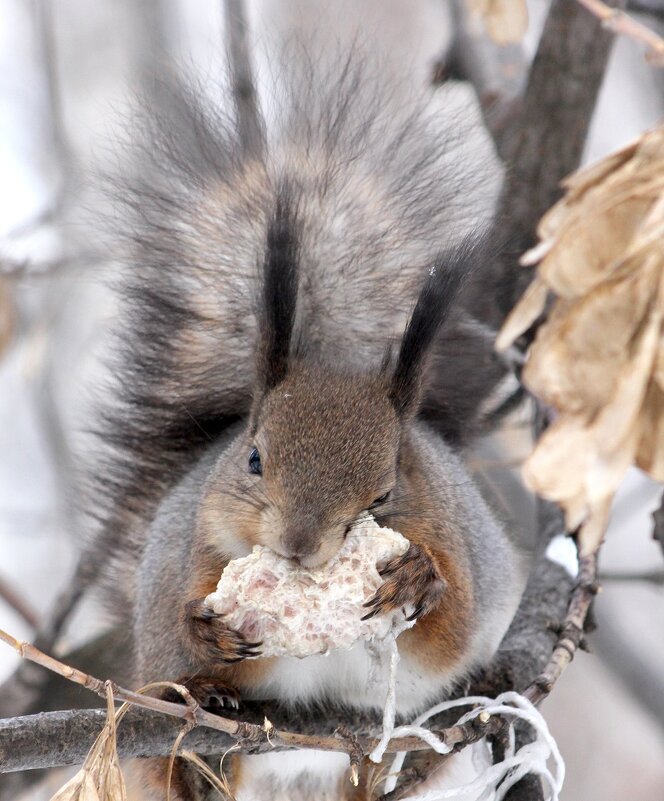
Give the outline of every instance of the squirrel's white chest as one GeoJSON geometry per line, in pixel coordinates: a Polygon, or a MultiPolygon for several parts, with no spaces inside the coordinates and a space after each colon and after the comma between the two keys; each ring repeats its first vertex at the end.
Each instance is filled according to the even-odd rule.
{"type": "MultiPolygon", "coordinates": [[[[388,658],[378,662],[364,642],[358,642],[351,649],[333,651],[325,655],[312,656],[301,659],[293,657],[281,657],[275,660],[268,677],[251,692],[257,697],[276,697],[286,703],[301,704],[309,701],[313,703],[328,700],[337,704],[346,704],[363,708],[384,708],[388,684],[388,658]]],[[[446,683],[444,676],[428,676],[413,662],[406,657],[401,657],[397,671],[396,695],[398,711],[407,715],[420,709],[427,700],[439,693],[446,683]]]]}

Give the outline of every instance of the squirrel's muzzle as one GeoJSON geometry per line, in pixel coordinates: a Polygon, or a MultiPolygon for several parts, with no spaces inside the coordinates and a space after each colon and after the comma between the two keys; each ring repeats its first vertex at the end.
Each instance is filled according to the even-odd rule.
{"type": "Polygon", "coordinates": [[[281,535],[279,544],[283,551],[283,555],[289,558],[298,559],[302,559],[313,556],[320,550],[321,546],[320,532],[311,526],[304,527],[290,527],[281,535]]]}

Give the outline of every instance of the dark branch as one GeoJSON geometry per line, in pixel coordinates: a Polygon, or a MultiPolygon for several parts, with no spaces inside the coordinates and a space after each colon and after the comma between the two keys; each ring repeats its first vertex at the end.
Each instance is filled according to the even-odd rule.
{"type": "MultiPolygon", "coordinates": [[[[35,647],[43,651],[52,651],[71,615],[88,588],[95,578],[97,569],[90,555],[86,554],[81,559],[65,590],[59,595],[48,617],[38,629],[34,641],[35,647]]],[[[49,680],[49,673],[30,662],[22,661],[16,671],[0,686],[0,717],[10,717],[27,714],[38,700],[43,698],[42,689],[49,680]]]]}
{"type": "MultiPolygon", "coordinates": [[[[522,103],[502,138],[508,154],[506,165],[507,173],[496,215],[495,240],[509,244],[497,269],[494,292],[483,293],[492,304],[477,310],[479,317],[500,324],[531,279],[531,272],[519,267],[518,260],[521,254],[536,243],[536,227],[541,217],[561,196],[560,181],[579,166],[589,127],[614,37],[601,27],[601,23],[573,0],[553,0],[531,69],[522,103]]],[[[623,7],[626,0],[609,0],[612,7],[623,7]]]]}
{"type": "Polygon", "coordinates": [[[263,128],[258,107],[255,85],[253,79],[247,37],[247,24],[244,4],[244,0],[224,0],[226,36],[233,96],[235,102],[238,125],[238,130],[243,148],[247,153],[258,156],[263,148],[263,128]]]}
{"type": "Polygon", "coordinates": [[[500,46],[489,37],[479,20],[470,13],[465,0],[453,0],[452,6],[455,34],[453,43],[443,72],[451,72],[454,76],[469,81],[475,90],[486,127],[492,136],[499,156],[505,161],[508,157],[505,135],[508,130],[510,118],[516,113],[527,78],[527,60],[521,45],[500,46]]]}
{"type": "Polygon", "coordinates": [[[31,627],[36,628],[39,621],[36,611],[31,606],[17,591],[14,587],[9,584],[4,578],[0,577],[0,598],[11,608],[31,627]]]}
{"type": "MultiPolygon", "coordinates": [[[[561,567],[542,559],[531,577],[521,605],[494,662],[494,669],[471,690],[495,694],[510,688],[524,689],[545,666],[557,637],[545,626],[548,620],[561,620],[564,615],[571,582],[561,567]]],[[[35,715],[0,721],[0,769],[4,772],[81,763],[103,723],[105,713],[95,710],[81,710],[35,715]]],[[[347,709],[314,709],[304,714],[300,711],[287,712],[275,702],[246,703],[241,707],[240,718],[244,721],[261,724],[265,715],[276,727],[322,737],[331,735],[342,724],[361,738],[377,735],[380,729],[380,717],[347,709]]],[[[184,721],[141,710],[132,710],[119,727],[120,754],[125,755],[167,755],[184,721]]],[[[202,754],[219,753],[235,741],[229,735],[200,727],[186,736],[185,745],[202,754]]],[[[0,782],[0,799],[14,798],[19,782],[24,788],[32,776],[28,772],[21,780],[7,777],[0,782]]],[[[476,729],[460,732],[454,727],[454,742],[470,742],[478,739],[476,729]]],[[[98,671],[112,649],[99,642],[98,671]]],[[[265,746],[253,744],[248,747],[251,751],[265,746]]],[[[485,729],[480,736],[491,732],[485,729]]]]}
{"type": "Polygon", "coordinates": [[[653,513],[653,538],[659,542],[663,554],[664,556],[664,491],[662,494],[660,505],[653,513]]]}

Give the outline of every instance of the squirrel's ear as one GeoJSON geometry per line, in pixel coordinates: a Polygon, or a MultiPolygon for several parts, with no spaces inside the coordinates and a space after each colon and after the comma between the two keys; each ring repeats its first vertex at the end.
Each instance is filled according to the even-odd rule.
{"type": "Polygon", "coordinates": [[[262,280],[263,286],[261,309],[259,315],[259,324],[257,354],[257,375],[256,400],[280,383],[286,376],[297,301],[298,285],[299,231],[293,199],[288,187],[284,182],[278,190],[274,212],[268,223],[262,280]]]}
{"type": "Polygon", "coordinates": [[[476,238],[467,238],[452,253],[439,255],[431,267],[403,336],[395,368],[390,380],[389,397],[399,416],[406,417],[416,413],[420,402],[422,378],[427,355],[439,330],[456,306],[460,291],[470,270],[476,254],[476,238]]]}

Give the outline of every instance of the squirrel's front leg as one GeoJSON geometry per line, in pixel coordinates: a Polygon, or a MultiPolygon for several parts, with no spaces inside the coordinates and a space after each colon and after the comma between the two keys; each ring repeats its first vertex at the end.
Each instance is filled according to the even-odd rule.
{"type": "Polygon", "coordinates": [[[199,598],[188,602],[185,607],[185,623],[192,653],[195,660],[203,666],[210,665],[230,665],[250,657],[256,657],[260,655],[261,642],[250,642],[238,631],[227,626],[223,616],[217,614],[204,603],[204,598],[199,598]]]}
{"type": "Polygon", "coordinates": [[[385,580],[372,598],[363,605],[371,609],[362,619],[369,619],[378,614],[404,607],[413,607],[412,611],[407,620],[412,620],[433,610],[441,599],[445,590],[446,582],[429,548],[413,543],[404,554],[391,560],[379,573],[385,580]]]}
{"type": "Polygon", "coordinates": [[[192,661],[200,673],[213,668],[225,667],[239,662],[249,657],[260,656],[260,642],[248,642],[241,633],[227,625],[223,616],[217,614],[205,604],[205,598],[215,590],[220,577],[229,560],[210,547],[199,547],[196,551],[197,555],[191,567],[181,610],[182,632],[192,661]]]}
{"type": "Polygon", "coordinates": [[[436,545],[431,531],[420,543],[412,542],[405,554],[389,562],[380,572],[385,581],[366,605],[371,609],[365,618],[404,607],[413,610],[408,619],[417,619],[417,624],[398,637],[402,648],[424,667],[434,672],[453,670],[455,665],[463,661],[471,640],[473,628],[474,602],[470,571],[463,556],[454,549],[447,551],[436,545]]]}
{"type": "Polygon", "coordinates": [[[214,590],[227,561],[208,552],[198,560],[183,598],[180,617],[182,637],[189,656],[188,662],[194,668],[189,673],[177,677],[177,683],[185,685],[200,705],[213,711],[225,708],[238,706],[240,694],[236,686],[237,678],[230,666],[260,655],[260,643],[247,641],[241,633],[227,625],[223,616],[216,614],[205,602],[205,598],[214,590]],[[191,600],[183,600],[195,595],[191,600]]]}

